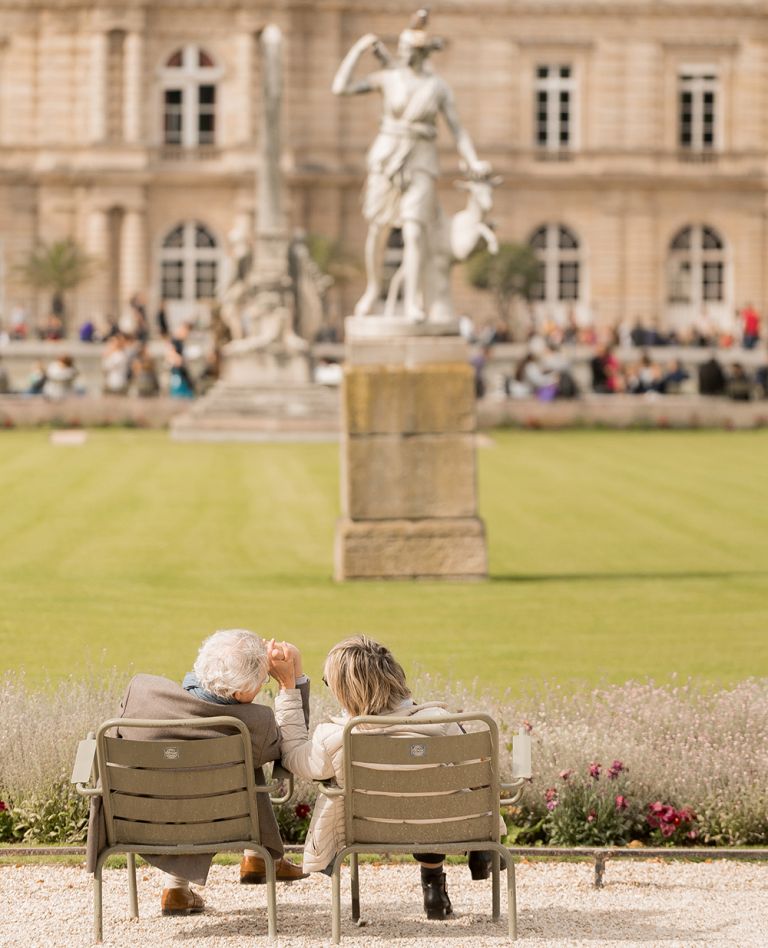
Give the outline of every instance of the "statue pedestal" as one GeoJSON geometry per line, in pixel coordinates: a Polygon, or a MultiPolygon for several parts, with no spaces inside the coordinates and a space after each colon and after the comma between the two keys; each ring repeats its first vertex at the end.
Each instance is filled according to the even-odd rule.
{"type": "MultiPolygon", "coordinates": [[[[338,580],[385,578],[483,579],[488,575],[484,525],[477,515],[474,376],[465,342],[459,336],[427,331],[374,333],[367,324],[364,333],[355,332],[357,320],[347,320],[347,353],[342,393],[342,516],[336,527],[335,576],[338,580]]],[[[368,317],[365,324],[378,322],[377,317],[368,317]]]]}
{"type": "Polygon", "coordinates": [[[232,385],[252,385],[309,384],[311,380],[309,357],[306,352],[291,353],[275,348],[266,347],[242,352],[227,352],[223,360],[222,369],[222,380],[232,385]]]}

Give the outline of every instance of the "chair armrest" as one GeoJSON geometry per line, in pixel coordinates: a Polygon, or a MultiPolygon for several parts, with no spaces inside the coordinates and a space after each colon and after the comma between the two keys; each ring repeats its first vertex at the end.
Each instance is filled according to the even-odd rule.
{"type": "Polygon", "coordinates": [[[519,777],[509,783],[501,783],[500,788],[501,792],[513,790],[516,790],[513,796],[508,798],[502,798],[499,802],[501,806],[513,805],[519,801],[522,795],[524,788],[524,784],[527,778],[519,777]]]}
{"type": "Polygon", "coordinates": [[[76,791],[85,796],[97,796],[103,794],[100,787],[88,785],[95,782],[95,776],[96,740],[93,732],[89,732],[87,738],[79,741],[70,781],[76,785],[76,791]]]}
{"type": "Polygon", "coordinates": [[[284,804],[290,800],[294,792],[294,776],[278,761],[273,764],[271,779],[264,785],[259,785],[254,788],[257,793],[270,793],[270,801],[274,805],[284,804]],[[271,796],[271,794],[278,790],[285,783],[287,783],[287,791],[278,797],[271,796]]]}
{"type": "Polygon", "coordinates": [[[333,787],[326,783],[321,782],[317,784],[317,788],[320,793],[331,798],[337,798],[344,797],[345,791],[341,788],[337,787],[333,787]]]}

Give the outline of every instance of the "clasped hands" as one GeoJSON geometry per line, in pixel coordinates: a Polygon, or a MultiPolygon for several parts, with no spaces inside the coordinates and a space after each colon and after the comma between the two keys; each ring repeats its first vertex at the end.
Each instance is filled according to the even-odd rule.
{"type": "Polygon", "coordinates": [[[292,689],[296,687],[296,679],[303,675],[302,660],[299,648],[285,641],[281,642],[272,639],[267,642],[268,672],[278,683],[282,689],[292,689]]]}

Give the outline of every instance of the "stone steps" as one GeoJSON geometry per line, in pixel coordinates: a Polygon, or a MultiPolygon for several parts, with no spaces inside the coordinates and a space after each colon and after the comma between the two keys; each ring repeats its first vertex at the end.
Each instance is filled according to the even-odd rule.
{"type": "Polygon", "coordinates": [[[171,427],[171,436],[176,440],[235,441],[330,441],[338,439],[340,421],[339,390],[312,384],[248,385],[219,381],[205,397],[191,406],[189,411],[175,419],[171,427]]]}

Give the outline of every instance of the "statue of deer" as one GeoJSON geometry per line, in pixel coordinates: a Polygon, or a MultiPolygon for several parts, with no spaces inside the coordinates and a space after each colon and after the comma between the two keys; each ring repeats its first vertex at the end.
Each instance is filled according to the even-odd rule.
{"type": "MultiPolygon", "coordinates": [[[[467,178],[455,182],[455,187],[467,191],[467,202],[465,207],[451,216],[448,220],[440,213],[433,232],[428,235],[432,248],[427,265],[429,269],[426,285],[426,308],[431,322],[448,322],[454,318],[450,295],[450,270],[455,263],[466,260],[476,248],[480,241],[484,240],[491,254],[498,253],[498,241],[496,235],[485,221],[493,205],[493,189],[503,180],[498,176],[488,176],[479,179],[467,178]]],[[[385,316],[393,316],[403,278],[402,264],[391,279],[385,307],[385,316]]]]}

